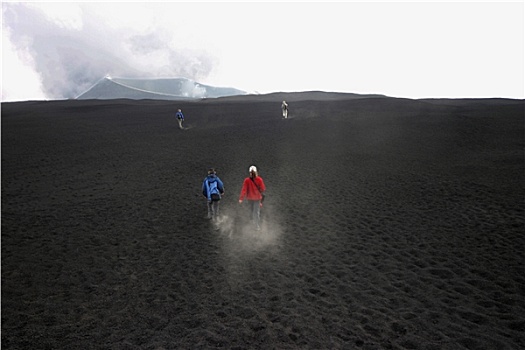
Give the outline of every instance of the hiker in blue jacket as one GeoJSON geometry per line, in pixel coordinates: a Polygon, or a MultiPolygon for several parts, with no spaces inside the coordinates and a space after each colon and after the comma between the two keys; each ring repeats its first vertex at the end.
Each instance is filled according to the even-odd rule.
{"type": "Polygon", "coordinates": [[[183,129],[184,116],[181,110],[182,109],[178,109],[178,110],[175,115],[177,119],[179,126],[180,129],[183,129]]]}
{"type": "Polygon", "coordinates": [[[207,177],[204,179],[202,187],[202,193],[205,198],[206,196],[207,202],[208,214],[207,218],[215,221],[218,217],[219,213],[219,202],[221,198],[224,194],[224,187],[223,183],[217,175],[214,168],[209,168],[207,177]]]}

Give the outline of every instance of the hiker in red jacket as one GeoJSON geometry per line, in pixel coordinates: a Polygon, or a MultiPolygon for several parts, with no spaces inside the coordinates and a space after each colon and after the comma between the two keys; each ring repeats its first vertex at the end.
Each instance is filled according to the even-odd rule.
{"type": "Polygon", "coordinates": [[[251,218],[254,223],[257,230],[260,230],[260,209],[262,205],[264,198],[264,193],[266,189],[263,179],[258,175],[257,168],[254,166],[250,166],[249,171],[249,177],[245,178],[241,191],[239,199],[239,203],[241,203],[246,199],[248,200],[251,214],[251,218]]]}

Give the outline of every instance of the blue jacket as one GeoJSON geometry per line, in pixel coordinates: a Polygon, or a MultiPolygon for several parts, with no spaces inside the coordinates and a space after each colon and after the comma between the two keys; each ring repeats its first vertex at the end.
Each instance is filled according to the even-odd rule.
{"type": "Polygon", "coordinates": [[[208,184],[213,182],[217,182],[217,187],[221,195],[224,194],[224,186],[222,180],[214,174],[210,174],[204,179],[202,187],[202,192],[205,197],[209,200],[211,200],[210,194],[208,188],[209,190],[209,186],[208,184]]]}
{"type": "Polygon", "coordinates": [[[179,119],[184,120],[184,116],[182,112],[177,111],[176,115],[177,119],[179,119]]]}

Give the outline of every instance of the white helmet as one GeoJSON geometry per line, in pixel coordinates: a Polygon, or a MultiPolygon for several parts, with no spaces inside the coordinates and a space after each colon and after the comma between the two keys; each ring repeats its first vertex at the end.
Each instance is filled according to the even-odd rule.
{"type": "Polygon", "coordinates": [[[250,166],[249,171],[251,174],[252,170],[253,172],[257,172],[257,168],[256,167],[252,165],[253,166],[250,166]]]}

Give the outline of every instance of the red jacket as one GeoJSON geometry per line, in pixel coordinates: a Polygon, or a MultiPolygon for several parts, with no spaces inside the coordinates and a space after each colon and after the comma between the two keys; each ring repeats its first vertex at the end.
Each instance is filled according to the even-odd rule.
{"type": "Polygon", "coordinates": [[[240,195],[239,200],[244,200],[245,198],[249,200],[261,200],[262,198],[261,192],[264,192],[266,189],[263,179],[259,176],[258,176],[253,179],[250,177],[245,178],[242,189],[240,195]]]}

